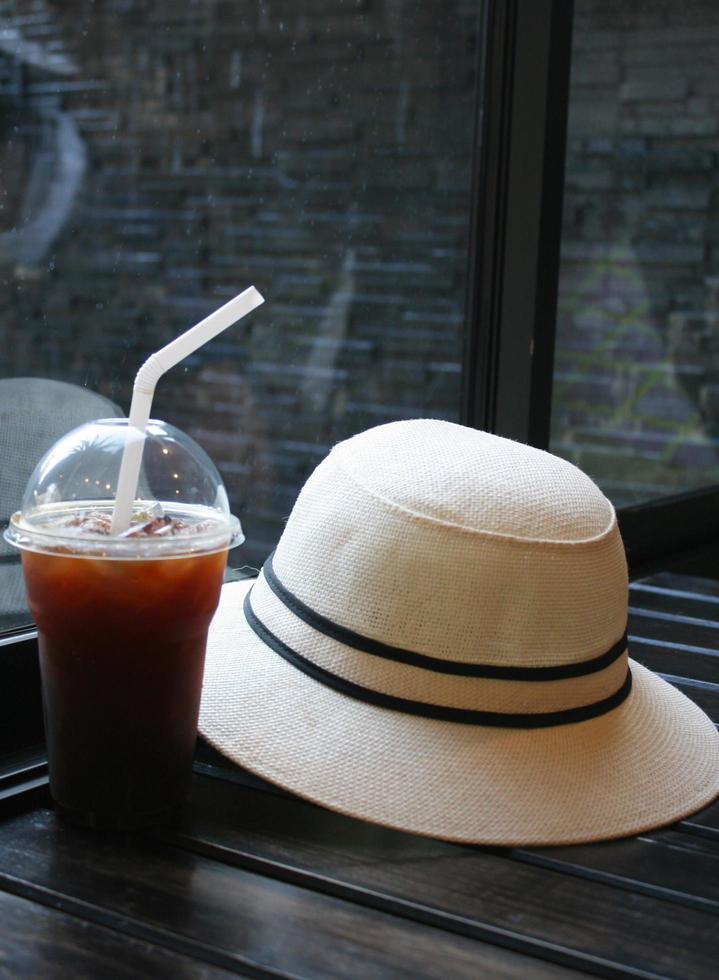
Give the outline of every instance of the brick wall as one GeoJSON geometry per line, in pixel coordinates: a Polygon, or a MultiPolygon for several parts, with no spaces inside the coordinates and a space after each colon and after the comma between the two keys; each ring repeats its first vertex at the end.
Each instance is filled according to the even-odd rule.
{"type": "Polygon", "coordinates": [[[719,156],[719,8],[714,2],[639,2],[632,0],[578,0],[576,9],[555,384],[553,446],[599,477],[618,504],[719,481],[719,302],[719,186],[717,179],[719,156]]]}

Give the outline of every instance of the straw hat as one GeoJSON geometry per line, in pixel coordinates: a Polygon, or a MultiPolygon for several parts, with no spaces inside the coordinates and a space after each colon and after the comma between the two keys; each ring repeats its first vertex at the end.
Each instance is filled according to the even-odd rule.
{"type": "Polygon", "coordinates": [[[314,472],[300,494],[276,550],[255,582],[225,585],[209,641],[199,730],[216,748],[259,776],[334,810],[412,832],[459,841],[493,844],[559,844],[622,836],[682,818],[719,794],[719,734],[701,710],[674,688],[626,656],[627,572],[613,507],[588,477],[564,460],[524,445],[443,421],[417,420],[379,426],[338,444],[314,472]]]}

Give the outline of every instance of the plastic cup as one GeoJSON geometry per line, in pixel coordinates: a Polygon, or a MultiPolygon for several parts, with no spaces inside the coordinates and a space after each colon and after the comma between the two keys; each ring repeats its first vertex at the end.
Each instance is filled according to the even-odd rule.
{"type": "Polygon", "coordinates": [[[131,526],[121,537],[108,533],[127,426],[126,420],[98,420],[73,430],[57,442],[40,461],[29,482],[21,510],[13,515],[4,537],[21,551],[28,604],[38,630],[51,794],[60,814],[83,825],[127,829],[154,825],[170,819],[182,805],[190,784],[208,626],[217,606],[228,550],[243,541],[239,521],[230,514],[226,492],[215,467],[201,448],[178,429],[152,420],[146,430],[140,479],[131,526]]]}

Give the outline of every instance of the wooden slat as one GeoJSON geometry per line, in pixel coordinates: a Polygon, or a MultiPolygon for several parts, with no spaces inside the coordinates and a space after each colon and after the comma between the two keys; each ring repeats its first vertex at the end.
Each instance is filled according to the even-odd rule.
{"type": "Polygon", "coordinates": [[[495,939],[540,956],[561,954],[578,967],[609,976],[629,975],[629,967],[644,975],[684,976],[682,968],[697,977],[711,975],[716,920],[701,901],[673,901],[676,882],[665,873],[663,891],[658,885],[653,895],[646,879],[640,888],[618,887],[607,880],[586,880],[565,870],[539,868],[513,858],[508,852],[466,848],[406,835],[321,810],[293,797],[264,793],[220,780],[198,777],[187,822],[170,836],[180,848],[193,848],[239,866],[256,859],[307,873],[307,887],[332,889],[341,882],[355,901],[376,902],[378,896],[397,902],[400,914],[423,917],[425,921],[467,934],[486,937],[496,930],[495,939]],[[676,947],[687,948],[690,961],[677,962],[676,947]]]}
{"type": "Polygon", "coordinates": [[[629,633],[648,639],[653,639],[716,650],[719,644],[719,626],[710,620],[698,620],[694,617],[685,617],[681,619],[668,613],[665,614],[658,610],[646,610],[632,604],[629,609],[629,633]]]}
{"type": "Polygon", "coordinates": [[[719,677],[719,651],[699,647],[685,646],[667,641],[649,640],[630,634],[628,644],[631,657],[655,672],[714,683],[719,677]]]}
{"type": "Polygon", "coordinates": [[[719,620],[719,596],[701,594],[687,589],[671,588],[643,581],[630,585],[630,603],[633,607],[664,612],[702,620],[715,621],[719,620]]]}
{"type": "Polygon", "coordinates": [[[664,621],[677,625],[681,628],[685,627],[698,628],[707,631],[706,635],[716,640],[719,623],[713,616],[707,617],[695,615],[682,614],[668,609],[664,603],[655,603],[655,609],[645,602],[640,603],[631,603],[629,607],[630,613],[645,619],[664,621]]]}
{"type": "Polygon", "coordinates": [[[614,885],[627,890],[643,892],[691,907],[719,913],[719,843],[670,830],[660,830],[633,838],[578,846],[512,851],[513,855],[531,863],[614,885]]]}
{"type": "Polygon", "coordinates": [[[635,659],[660,672],[665,678],[698,704],[715,723],[719,722],[719,634],[719,620],[700,619],[668,612],[663,600],[656,609],[641,609],[635,606],[630,606],[629,629],[631,654],[635,659]]]}
{"type": "Polygon", "coordinates": [[[549,964],[542,964],[501,948],[246,871],[142,837],[103,836],[62,825],[47,810],[8,819],[0,826],[0,886],[11,890],[19,881],[38,902],[50,892],[53,902],[87,918],[186,954],[190,952],[226,969],[264,969],[311,977],[430,978],[493,976],[511,978],[573,976],[571,972],[549,964]]]}
{"type": "Polygon", "coordinates": [[[713,830],[719,836],[719,799],[708,807],[704,808],[701,812],[692,816],[681,822],[680,827],[701,827],[713,830]]]}
{"type": "Polygon", "coordinates": [[[638,584],[646,584],[655,585],[667,589],[671,589],[719,598],[719,579],[713,579],[667,572],[662,572],[640,579],[638,584]]]}
{"type": "Polygon", "coordinates": [[[16,896],[0,892],[0,976],[9,980],[17,978],[92,978],[96,980],[129,980],[140,977],[171,977],[175,980],[226,980],[247,974],[222,970],[147,942],[133,938],[16,896]]]}
{"type": "Polygon", "coordinates": [[[33,806],[47,805],[49,799],[47,765],[45,747],[36,745],[25,750],[8,753],[0,757],[0,819],[18,811],[27,809],[33,806]]]}

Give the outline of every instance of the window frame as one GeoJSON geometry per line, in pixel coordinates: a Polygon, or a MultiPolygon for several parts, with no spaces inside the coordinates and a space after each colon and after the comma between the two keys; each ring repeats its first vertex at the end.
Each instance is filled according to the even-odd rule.
{"type": "Polygon", "coordinates": [[[569,85],[573,0],[486,0],[478,105],[473,227],[470,245],[462,423],[547,449],[549,441],[569,85]]]}

